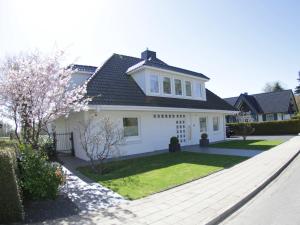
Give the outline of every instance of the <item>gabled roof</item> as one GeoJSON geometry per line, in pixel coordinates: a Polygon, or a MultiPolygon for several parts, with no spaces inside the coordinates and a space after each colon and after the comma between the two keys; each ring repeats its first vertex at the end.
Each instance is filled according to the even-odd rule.
{"type": "Polygon", "coordinates": [[[236,107],[238,102],[242,97],[245,98],[258,113],[284,113],[289,111],[290,106],[291,98],[293,98],[293,94],[292,90],[285,90],[281,91],[273,92],[254,94],[252,95],[242,94],[238,97],[224,98],[225,102],[226,101],[233,106],[236,107]]]}
{"type": "Polygon", "coordinates": [[[84,72],[93,73],[96,71],[97,67],[93,66],[84,65],[76,64],[72,64],[67,67],[68,68],[72,68],[70,69],[80,71],[84,72]]]}
{"type": "MultiPolygon", "coordinates": [[[[142,59],[123,55],[113,54],[93,75],[93,76],[89,81],[87,85],[87,92],[89,96],[95,96],[89,104],[98,105],[111,105],[136,106],[167,107],[182,108],[205,109],[224,110],[235,111],[236,109],[219,97],[210,91],[206,89],[207,101],[193,100],[173,98],[146,96],[144,93],[132,77],[127,75],[126,72],[128,68],[144,60],[142,59]]],[[[166,65],[161,60],[161,65],[166,65]]]]}
{"type": "Polygon", "coordinates": [[[200,73],[184,69],[168,65],[165,63],[158,62],[154,60],[143,60],[130,67],[126,72],[126,73],[130,73],[132,71],[142,67],[145,66],[161,69],[179,73],[185,74],[201,78],[209,80],[210,79],[206,76],[200,73]]]}

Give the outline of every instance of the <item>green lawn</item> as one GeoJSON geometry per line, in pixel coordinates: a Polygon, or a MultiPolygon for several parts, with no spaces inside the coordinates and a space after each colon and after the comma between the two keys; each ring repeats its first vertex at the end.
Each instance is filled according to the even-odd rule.
{"type": "Polygon", "coordinates": [[[180,152],[176,153],[166,153],[158,155],[139,158],[112,162],[108,163],[107,166],[109,172],[103,175],[93,173],[90,167],[83,167],[77,169],[86,176],[115,191],[129,199],[138,199],[163,190],[197,179],[215,172],[232,166],[241,162],[247,158],[243,157],[216,155],[202,154],[187,152],[180,152]]]}
{"type": "Polygon", "coordinates": [[[285,141],[279,140],[236,140],[231,140],[233,141],[228,141],[212,144],[209,145],[209,147],[227,148],[244,149],[266,150],[267,150],[280,144],[284,142],[285,141]]]}

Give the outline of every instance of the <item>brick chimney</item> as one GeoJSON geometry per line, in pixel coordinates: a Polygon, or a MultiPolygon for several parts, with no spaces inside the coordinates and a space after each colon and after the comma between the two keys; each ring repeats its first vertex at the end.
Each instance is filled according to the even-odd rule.
{"type": "Polygon", "coordinates": [[[156,52],[152,51],[151,51],[147,49],[148,50],[143,51],[141,54],[141,58],[145,60],[149,60],[152,59],[152,60],[156,58],[156,52]]]}

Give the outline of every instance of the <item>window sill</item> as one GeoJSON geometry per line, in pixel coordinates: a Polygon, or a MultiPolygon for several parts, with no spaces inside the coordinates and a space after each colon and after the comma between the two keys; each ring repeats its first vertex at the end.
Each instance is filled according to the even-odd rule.
{"type": "Polygon", "coordinates": [[[141,141],[141,137],[139,136],[135,137],[128,137],[126,138],[125,136],[125,144],[129,144],[140,143],[141,141]]]}

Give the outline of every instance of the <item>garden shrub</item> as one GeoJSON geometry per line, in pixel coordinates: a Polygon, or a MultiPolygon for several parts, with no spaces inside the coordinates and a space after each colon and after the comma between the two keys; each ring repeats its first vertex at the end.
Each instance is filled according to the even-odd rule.
{"type": "Polygon", "coordinates": [[[176,136],[172,136],[170,139],[170,143],[171,145],[175,145],[179,143],[179,141],[177,137],[176,136]]]}
{"type": "Polygon", "coordinates": [[[24,215],[23,210],[22,200],[18,181],[17,176],[17,169],[16,156],[15,152],[11,149],[6,148],[0,150],[0,205],[0,224],[5,224],[15,222],[22,220],[24,215]]]}
{"type": "Polygon", "coordinates": [[[47,156],[44,152],[40,151],[32,150],[31,148],[27,148],[21,147],[22,153],[22,158],[20,164],[20,171],[21,185],[23,192],[25,198],[30,199],[36,200],[41,199],[55,199],[57,195],[59,186],[64,182],[64,175],[62,169],[60,165],[54,163],[50,163],[47,156]]]}
{"type": "MultiPolygon", "coordinates": [[[[278,121],[260,122],[247,123],[245,124],[249,125],[255,129],[254,133],[251,134],[254,135],[279,135],[296,134],[300,133],[300,120],[295,119],[293,120],[278,121]]],[[[234,131],[237,126],[240,126],[241,123],[231,123],[226,125],[230,126],[234,131]]]]}

